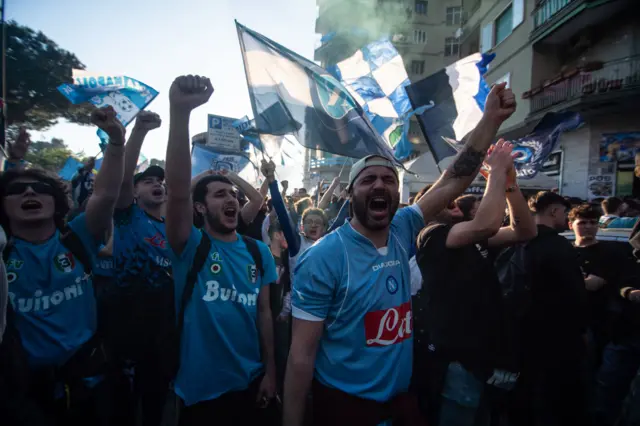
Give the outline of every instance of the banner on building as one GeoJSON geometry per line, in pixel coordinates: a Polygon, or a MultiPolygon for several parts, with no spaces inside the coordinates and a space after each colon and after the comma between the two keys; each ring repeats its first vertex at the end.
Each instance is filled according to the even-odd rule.
{"type": "Polygon", "coordinates": [[[634,161],[636,154],[640,153],[640,132],[625,132],[623,133],[606,133],[602,135],[600,146],[600,161],[605,162],[630,162],[634,161]]]}
{"type": "Polygon", "coordinates": [[[250,163],[249,155],[245,153],[230,153],[218,152],[209,147],[197,144],[193,144],[191,157],[192,167],[192,176],[195,176],[205,171],[210,170],[219,171],[226,170],[231,171],[237,174],[241,173],[250,163]]]}
{"type": "Polygon", "coordinates": [[[589,201],[599,198],[607,198],[615,195],[615,173],[599,173],[597,174],[590,174],[588,177],[588,197],[589,201]]]}

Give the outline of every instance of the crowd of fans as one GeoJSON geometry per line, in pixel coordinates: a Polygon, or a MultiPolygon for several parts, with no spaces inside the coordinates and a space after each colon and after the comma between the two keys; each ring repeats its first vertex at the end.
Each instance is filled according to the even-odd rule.
{"type": "Polygon", "coordinates": [[[338,176],[327,188],[321,182],[313,195],[278,180],[275,163],[262,161],[263,186],[256,189],[232,171],[208,171],[191,178],[189,130],[190,111],[207,102],[214,89],[206,77],[179,76],[170,89],[171,112],[165,170],[157,166],[134,172],[146,134],[162,125],[159,115],[141,111],[125,145],[125,131],[110,108],[95,111],[91,120],[110,137],[98,175],[90,158],[70,183],[23,161],[29,143],[26,131],[11,145],[5,170],[0,176],[0,309],[0,423],[4,425],[286,425],[358,426],[397,425],[573,425],[612,426],[620,421],[640,364],[640,272],[633,249],[640,249],[639,202],[612,197],[590,204],[545,190],[526,199],[517,183],[510,144],[501,140],[489,149],[502,122],[516,110],[513,94],[502,84],[494,87],[487,100],[484,118],[470,136],[462,152],[436,183],[426,187],[405,205],[399,203],[398,174],[392,160],[373,155],[354,163],[344,188],[338,176]],[[462,195],[483,165],[490,171],[484,196],[462,195]],[[597,240],[600,228],[631,228],[630,243],[597,240]],[[559,233],[573,231],[572,243],[559,233]]]}

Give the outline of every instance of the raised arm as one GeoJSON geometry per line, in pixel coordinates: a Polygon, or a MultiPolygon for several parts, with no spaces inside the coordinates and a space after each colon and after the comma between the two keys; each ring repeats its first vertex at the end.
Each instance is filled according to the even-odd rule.
{"type": "Polygon", "coordinates": [[[279,222],[288,245],[289,255],[291,257],[295,256],[298,252],[300,248],[300,235],[296,232],[278,188],[278,183],[275,179],[275,165],[272,160],[268,163],[263,159],[261,169],[263,174],[268,182],[272,198],[272,204],[273,208],[276,212],[279,222]]]}
{"type": "Polygon", "coordinates": [[[125,153],[124,175],[116,208],[121,209],[127,208],[133,203],[134,195],[134,184],[133,180],[139,157],[142,145],[146,136],[149,131],[160,127],[161,121],[159,115],[149,111],[141,111],[138,115],[132,131],[126,144],[125,153]]]}
{"type": "Polygon", "coordinates": [[[507,192],[506,197],[510,218],[510,225],[505,227],[501,227],[497,233],[487,241],[490,247],[495,247],[508,246],[535,238],[537,234],[537,226],[524,197],[517,184],[515,169],[512,164],[507,174],[507,192]]]}
{"type": "Polygon", "coordinates": [[[501,124],[511,116],[516,108],[515,97],[510,89],[506,89],[506,82],[493,86],[486,100],[484,116],[476,127],[470,134],[466,143],[451,165],[447,168],[438,180],[425,195],[416,202],[422,211],[425,223],[429,221],[467,188],[473,181],[479,171],[488,149],[494,140],[501,124]]]}
{"type": "Polygon", "coordinates": [[[232,183],[244,193],[248,200],[248,201],[242,209],[240,213],[245,224],[251,224],[260,210],[264,202],[264,198],[261,193],[245,180],[233,172],[226,172],[226,175],[232,183]]]}
{"type": "Polygon", "coordinates": [[[324,210],[328,207],[330,203],[335,190],[340,183],[340,177],[338,176],[334,178],[328,189],[318,203],[318,208],[324,210]]]}
{"type": "Polygon", "coordinates": [[[111,106],[96,110],[92,113],[91,121],[109,135],[109,142],[104,152],[102,165],[95,179],[93,192],[87,203],[86,214],[87,228],[97,242],[103,242],[107,234],[111,229],[113,215],[123,177],[125,144],[125,129],[116,117],[116,113],[111,106]]]}
{"type": "Polygon", "coordinates": [[[172,84],[169,95],[170,101],[170,115],[169,138],[167,148],[165,173],[166,177],[167,191],[166,232],[168,241],[176,255],[181,254],[188,240],[193,224],[192,206],[190,189],[191,185],[191,162],[189,132],[188,128],[191,111],[208,101],[213,92],[213,87],[208,78],[190,75],[178,77],[172,84]]]}
{"type": "Polygon", "coordinates": [[[451,229],[447,237],[446,248],[458,248],[485,241],[497,233],[503,221],[505,208],[505,193],[507,178],[507,172],[510,163],[512,164],[510,143],[507,147],[500,142],[489,156],[486,162],[490,169],[486,190],[474,219],[456,224],[451,229]]]}

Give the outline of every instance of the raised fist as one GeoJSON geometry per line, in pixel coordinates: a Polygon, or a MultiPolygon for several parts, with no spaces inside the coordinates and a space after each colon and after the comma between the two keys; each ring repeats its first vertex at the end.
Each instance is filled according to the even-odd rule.
{"type": "Polygon", "coordinates": [[[493,86],[486,100],[484,114],[488,118],[500,125],[510,117],[516,111],[516,100],[512,90],[506,88],[506,84],[504,82],[493,86]]]}
{"type": "Polygon", "coordinates": [[[104,131],[109,137],[109,143],[116,145],[123,145],[125,141],[125,131],[124,127],[118,119],[115,110],[110,106],[106,106],[106,107],[94,110],[91,116],[91,122],[104,131]]]}
{"type": "Polygon", "coordinates": [[[17,160],[23,160],[26,154],[31,143],[30,136],[25,127],[20,127],[18,135],[15,141],[8,146],[9,150],[8,154],[10,159],[17,160]]]}
{"type": "Polygon", "coordinates": [[[181,76],[175,79],[170,89],[169,96],[171,108],[175,108],[190,111],[206,103],[211,96],[214,90],[209,78],[198,76],[189,75],[187,76],[181,76]]]}
{"type": "Polygon", "coordinates": [[[288,180],[283,180],[281,183],[281,185],[284,191],[286,192],[288,190],[289,184],[288,180]]]}
{"type": "Polygon", "coordinates": [[[485,162],[490,168],[490,173],[503,173],[508,174],[513,167],[514,168],[512,154],[513,146],[512,144],[501,139],[493,146],[485,162]]]}
{"type": "Polygon", "coordinates": [[[148,131],[161,127],[161,120],[159,115],[150,111],[146,111],[142,110],[137,116],[134,128],[148,131]]]}
{"type": "Polygon", "coordinates": [[[275,169],[276,167],[274,162],[270,160],[268,163],[264,158],[261,162],[261,171],[267,180],[271,182],[275,179],[275,169]]]}

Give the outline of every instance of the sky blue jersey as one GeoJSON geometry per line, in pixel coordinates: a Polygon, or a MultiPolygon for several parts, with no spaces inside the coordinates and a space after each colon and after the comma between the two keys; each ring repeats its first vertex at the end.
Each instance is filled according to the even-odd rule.
{"type": "Polygon", "coordinates": [[[349,221],[322,239],[302,254],[295,272],[292,295],[293,317],[310,321],[324,321],[324,330],[316,357],[315,376],[322,384],[359,397],[379,401],[387,401],[399,393],[408,389],[412,371],[412,320],[409,261],[409,252],[424,224],[420,208],[415,205],[398,210],[392,221],[387,246],[376,250],[372,242],[354,229],[349,221]]]}
{"type": "MultiPolygon", "coordinates": [[[[259,332],[257,327],[258,315],[258,297],[261,291],[268,291],[267,285],[276,282],[277,276],[275,262],[268,248],[264,243],[257,241],[262,257],[264,276],[260,277],[259,270],[240,235],[235,242],[225,242],[211,238],[211,251],[200,272],[185,313],[180,352],[180,365],[175,384],[176,392],[189,406],[201,401],[214,399],[227,392],[246,389],[264,370],[261,356],[259,332]]],[[[178,312],[187,277],[202,237],[201,231],[193,227],[187,244],[180,256],[174,256],[172,260],[175,283],[176,312],[178,312]]]]}

